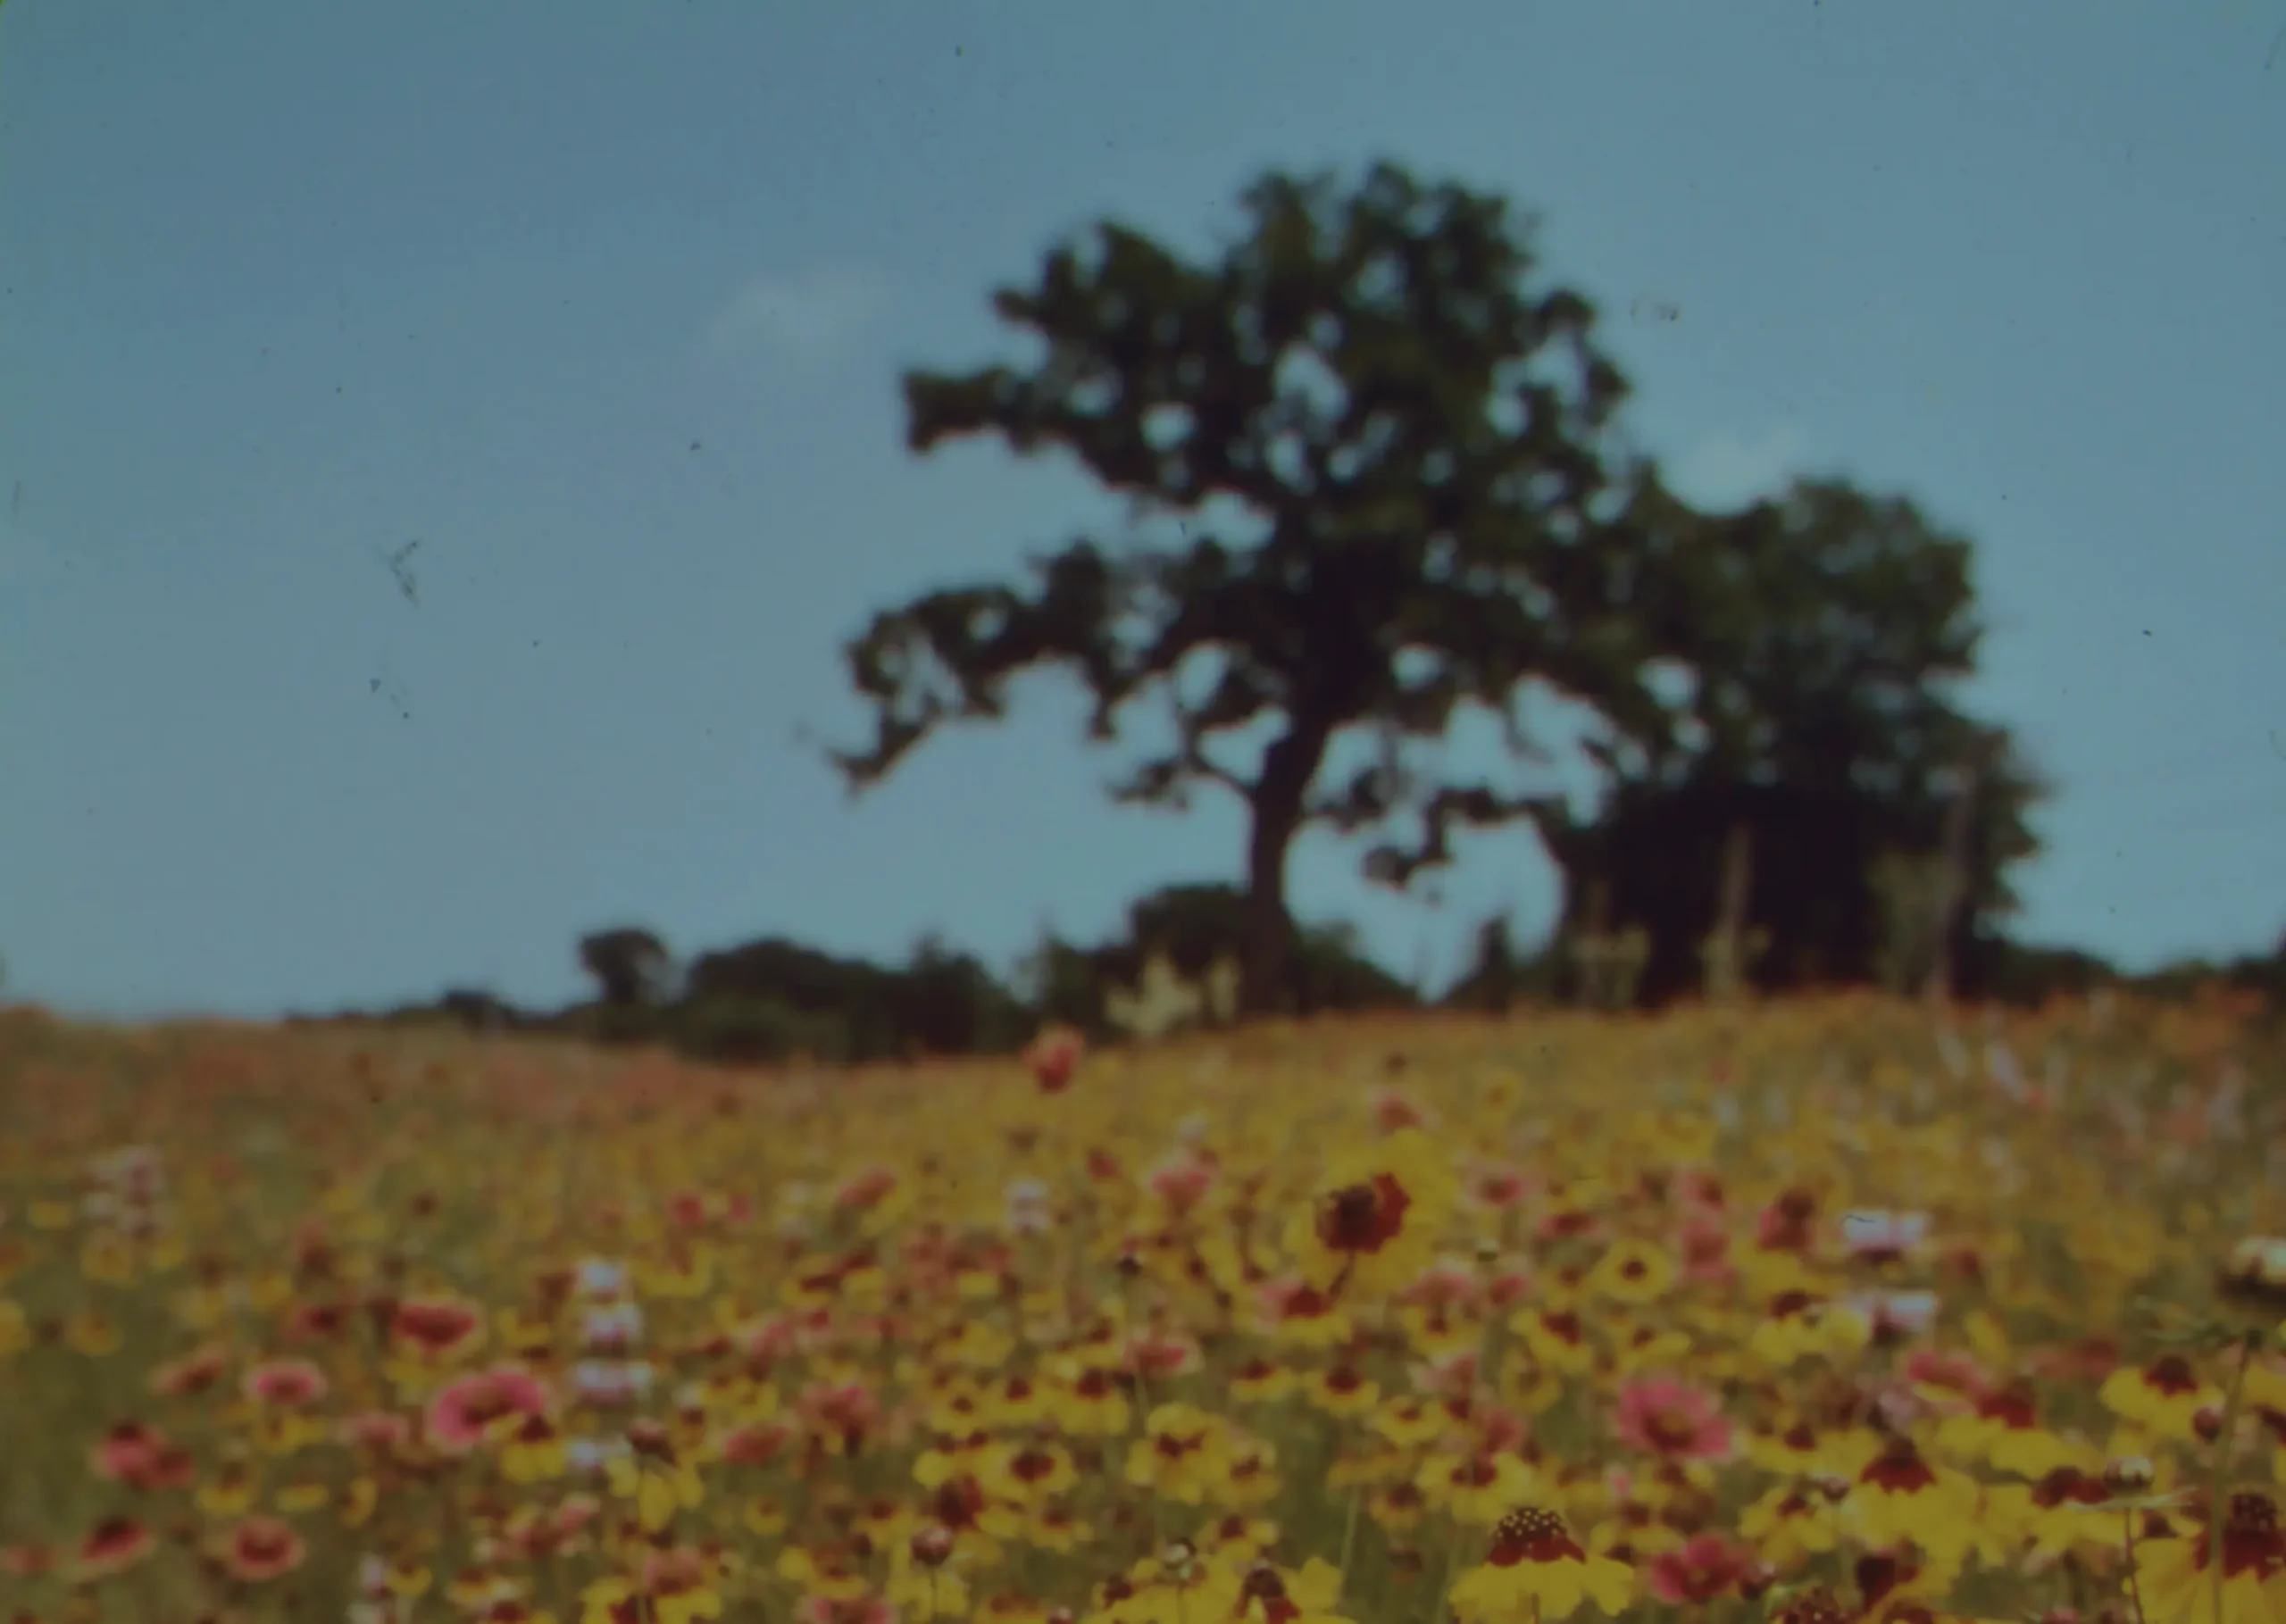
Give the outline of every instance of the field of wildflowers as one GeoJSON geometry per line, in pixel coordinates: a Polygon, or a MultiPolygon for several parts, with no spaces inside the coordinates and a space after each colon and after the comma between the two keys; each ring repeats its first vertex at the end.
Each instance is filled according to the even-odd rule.
{"type": "Polygon", "coordinates": [[[2280,1245],[2281,1045],[2246,1009],[2086,1002],[2000,1018],[1854,997],[1629,1020],[1567,1014],[1272,1026],[1095,1054],[1053,1036],[1017,1062],[763,1076],[518,1041],[206,1026],[104,1033],[9,1017],[0,1060],[0,1620],[800,1620],[802,1624],[1307,1624],[1551,1620],[1584,1613],[1815,1624],[1958,1617],[2237,1624],[2286,1619],[2286,1553],[2274,1486],[2286,1470],[2286,1245],[2280,1245]]]}

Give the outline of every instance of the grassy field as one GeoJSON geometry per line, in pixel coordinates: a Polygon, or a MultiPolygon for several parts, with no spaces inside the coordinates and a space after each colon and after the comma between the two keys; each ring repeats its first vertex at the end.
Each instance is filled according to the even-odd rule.
{"type": "Polygon", "coordinates": [[[2282,1046],[2274,1029],[2231,1006],[2072,1005],[2001,1018],[1843,999],[1628,1020],[1547,1015],[1260,1028],[1139,1050],[841,1073],[738,1073],[526,1042],[212,1026],[109,1032],[0,1019],[0,1620],[783,1620],[852,1624],[961,1617],[1016,1624],[1555,1619],[1575,1610],[1708,1620],[2080,1617],[2250,1624],[2286,1617],[2286,1556],[2270,1488],[2286,1459],[2286,1362],[2275,1349],[2286,1258],[2240,1243],[2280,1230],[2282,1046]]]}

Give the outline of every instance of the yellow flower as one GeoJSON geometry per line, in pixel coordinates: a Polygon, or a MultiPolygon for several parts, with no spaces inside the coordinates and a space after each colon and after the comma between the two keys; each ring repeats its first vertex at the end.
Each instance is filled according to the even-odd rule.
{"type": "Polygon", "coordinates": [[[711,1587],[702,1585],[688,1588],[641,1587],[620,1577],[607,1577],[593,1581],[582,1591],[582,1624],[620,1624],[627,1619],[641,1619],[647,1624],[695,1624],[721,1616],[722,1601],[711,1587]]]}
{"type": "Polygon", "coordinates": [[[2200,1409],[2221,1404],[2223,1395],[2216,1388],[2198,1379],[2183,1356],[2169,1353],[2142,1368],[2124,1366],[2113,1371],[2103,1383],[2098,1396],[2115,1414],[2151,1433],[2182,1442],[2193,1442],[2198,1437],[2193,1419],[2200,1409]]]}
{"type": "Polygon", "coordinates": [[[1526,1307],[1511,1316],[1508,1328],[1519,1337],[1543,1371],[1567,1376],[1585,1376],[1594,1368],[1597,1354],[1587,1337],[1584,1320],[1577,1312],[1526,1307]]]}
{"type": "Polygon", "coordinates": [[[1862,1313],[1849,1307],[1831,1303],[1805,1290],[1780,1292],[1771,1299],[1768,1316],[1756,1326],[1748,1341],[1753,1353],[1772,1368],[1786,1369],[1805,1357],[1846,1358],[1864,1350],[1871,1341],[1872,1326],[1862,1313]]]}
{"type": "Polygon", "coordinates": [[[542,1415],[516,1413],[498,1418],[487,1429],[498,1447],[500,1470],[505,1478],[521,1487],[561,1478],[568,1469],[564,1441],[554,1424],[542,1415]]]}
{"type": "Polygon", "coordinates": [[[1623,1612],[1632,1602],[1636,1578],[1629,1564],[1587,1553],[1555,1512],[1531,1508],[1509,1512],[1495,1528],[1493,1545],[1484,1563],[1464,1573],[1451,1589],[1449,1605],[1466,1624],[1510,1624],[1527,1619],[1556,1620],[1569,1617],[1586,1600],[1610,1616],[1623,1612]]]}
{"type": "Polygon", "coordinates": [[[1075,1437],[1121,1437],[1130,1427],[1130,1409],[1111,1371],[1101,1366],[1078,1366],[1075,1362],[1047,1395],[1047,1406],[1060,1429],[1075,1437]]]}
{"type": "Polygon", "coordinates": [[[782,1550],[774,1567],[778,1576],[798,1587],[805,1595],[837,1603],[855,1602],[869,1594],[870,1586],[838,1552],[813,1552],[797,1545],[782,1550]]]}
{"type": "Polygon", "coordinates": [[[344,1493],[338,1507],[338,1515],[343,1528],[353,1529],[362,1527],[370,1520],[378,1503],[378,1486],[372,1478],[360,1476],[353,1480],[344,1493]]]}
{"type": "MultiPolygon", "coordinates": [[[[2223,1524],[2220,1582],[2223,1624],[2269,1624],[2286,1616],[2286,1537],[2282,1537],[2275,1503],[2265,1493],[2243,1490],[2230,1496],[2223,1524]]],[[[2145,1624],[2205,1624],[2215,1616],[2217,1581],[2205,1519],[2200,1515],[2189,1531],[2138,1542],[2135,1575],[2145,1624]]]]}
{"type": "Polygon", "coordinates": [[[1337,1419],[1359,1415],[1373,1408],[1380,1399],[1380,1387],[1352,1365],[1345,1362],[1327,1370],[1309,1371],[1302,1379],[1306,1397],[1313,1406],[1337,1419]]]}
{"type": "Polygon", "coordinates": [[[1218,1505],[1242,1510],[1256,1508],[1277,1497],[1282,1484],[1275,1470],[1276,1450],[1269,1442],[1251,1439],[1230,1445],[1223,1457],[1218,1478],[1210,1486],[1209,1498],[1218,1505]]]}
{"type": "Polygon", "coordinates": [[[647,1533],[657,1533],[666,1528],[679,1511],[694,1510],[704,1502],[703,1484],[695,1470],[655,1445],[652,1450],[612,1457],[606,1467],[609,1484],[615,1497],[635,1500],[639,1523],[647,1533]]]}
{"type": "Polygon", "coordinates": [[[1248,1624],[1349,1624],[1339,1612],[1344,1578],[1340,1570],[1321,1557],[1311,1557],[1298,1571],[1256,1560],[1245,1572],[1236,1618],[1248,1624]]]}
{"type": "Polygon", "coordinates": [[[114,1286],[124,1286],[131,1282],[135,1270],[135,1255],[131,1245],[115,1231],[106,1230],[92,1235],[81,1247],[79,1264],[82,1274],[91,1281],[114,1286]]]}
{"type": "Polygon", "coordinates": [[[330,1488],[321,1481],[302,1480],[284,1486],[275,1496],[275,1504],[279,1510],[290,1515],[306,1513],[323,1507],[330,1497],[330,1488]]]}
{"type": "Polygon", "coordinates": [[[1588,1285],[1597,1295],[1631,1306],[1641,1306],[1656,1301],[1673,1288],[1679,1271],[1670,1253],[1646,1242],[1624,1237],[1612,1243],[1589,1273],[1588,1285]]]}
{"type": "Polygon", "coordinates": [[[1861,1470],[1842,1503],[1843,1514],[1866,1545],[1876,1548],[1912,1542],[1941,1559],[1961,1551],[1974,1535],[1980,1496],[1975,1481],[1950,1469],[1930,1466],[1909,1439],[1893,1438],[1883,1452],[1861,1470]]]}
{"type": "Polygon", "coordinates": [[[1783,1572],[1800,1565],[1807,1557],[1834,1551],[1841,1539],[1840,1520],[1837,1503],[1815,1488],[1781,1484],[1740,1512],[1740,1532],[1754,1544],[1765,1562],[1783,1572]]]}
{"type": "Polygon", "coordinates": [[[1051,1442],[1004,1442],[990,1446],[978,1464],[977,1475],[980,1484],[991,1496],[1028,1509],[1040,1506],[1069,1490],[1077,1481],[1077,1470],[1068,1453],[1051,1442]]]}
{"type": "Polygon", "coordinates": [[[1509,1509],[1533,1497],[1540,1487],[1531,1469],[1514,1454],[1441,1450],[1433,1452],[1413,1480],[1428,1503],[1465,1525],[1494,1527],[1509,1509]]]}
{"type": "Polygon", "coordinates": [[[2017,1381],[1976,1401],[1972,1412],[1948,1417],[1939,1426],[1934,1441],[1939,1448],[1962,1460],[1989,1464],[2023,1478],[2038,1479],[2065,1465],[2078,1462],[2086,1452],[2066,1444],[2038,1423],[2035,1390],[2030,1382],[2017,1381]]]}
{"type": "Polygon", "coordinates": [[[1228,1390],[1235,1403],[1247,1404],[1271,1403],[1284,1398],[1295,1390],[1298,1379],[1292,1370],[1282,1365],[1257,1357],[1232,1375],[1228,1390]]]}
{"type": "Polygon", "coordinates": [[[116,1322],[99,1311],[86,1311],[72,1316],[66,1325],[65,1339],[68,1346],[84,1357],[94,1358],[106,1357],[118,1351],[123,1342],[123,1334],[116,1322]]]}
{"type": "Polygon", "coordinates": [[[1131,1487],[1148,1488],[1186,1504],[1201,1504],[1223,1467],[1223,1422],[1188,1403],[1174,1403],[1157,1406],[1147,1420],[1145,1436],[1130,1445],[1125,1477],[1131,1487]]]}
{"type": "Polygon", "coordinates": [[[1338,1153],[1317,1181],[1309,1204],[1292,1214],[1285,1234],[1287,1250],[1306,1284],[1345,1299],[1383,1295],[1408,1284],[1433,1260],[1446,1224],[1457,1201],[1457,1187],[1441,1154],[1418,1128],[1405,1128],[1368,1147],[1338,1153]]]}
{"type": "Polygon", "coordinates": [[[198,1486],[194,1494],[194,1503],[201,1513],[217,1521],[230,1521],[242,1518],[251,1511],[258,1496],[259,1487],[254,1473],[244,1462],[225,1461],[213,1478],[198,1486]]]}
{"type": "Polygon", "coordinates": [[[1091,1527],[1059,1506],[1047,1506],[1033,1511],[1019,1518],[1012,1537],[1039,1549],[1067,1554],[1091,1543],[1095,1534],[1091,1527]]]}

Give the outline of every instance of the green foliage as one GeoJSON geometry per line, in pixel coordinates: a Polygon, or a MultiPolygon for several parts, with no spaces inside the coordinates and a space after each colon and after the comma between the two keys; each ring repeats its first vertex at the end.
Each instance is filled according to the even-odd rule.
{"type": "Polygon", "coordinates": [[[800,1009],[779,997],[718,994],[690,1000],[676,1011],[666,1034],[676,1048],[694,1056],[725,1062],[755,1064],[779,1062],[798,1055],[830,1062],[880,1058],[886,1053],[878,1041],[861,1042],[849,1017],[838,1011],[800,1009]]]}
{"type": "Polygon", "coordinates": [[[1974,943],[1967,965],[1969,979],[1986,995],[2001,1003],[2032,1007],[2060,995],[2080,995],[2123,980],[2116,967],[2100,956],[2075,949],[2022,943],[2003,939],[1983,939],[1974,943]]]}
{"type": "Polygon", "coordinates": [[[1618,466],[1607,437],[1625,380],[1593,342],[1594,307],[1570,287],[1539,285],[1527,229],[1497,199],[1376,165],[1354,187],[1272,173],[1243,195],[1248,229],[1215,263],[1196,264],[1115,221],[1049,252],[1036,284],[995,294],[1002,320],[1043,341],[1037,366],[907,377],[908,441],[918,453],[964,436],[993,435],[1021,454],[1061,449],[1143,518],[1180,519],[1183,539],[1079,537],[1034,562],[1029,582],[975,582],[936,590],[878,615],[847,650],[853,686],[874,712],[871,745],[834,756],[854,789],[876,783],[944,721],[1001,718],[1013,676],[1060,667],[1088,688],[1094,740],[1118,739],[1137,702],[1159,701],[1172,741],[1112,786],[1119,800],[1181,809],[1200,785],[1237,794],[1251,813],[1245,887],[1249,1006],[1291,1001],[1284,862],[1295,833],[1311,822],[1378,836],[1367,871],[1394,887],[1450,860],[1450,831],[1535,816],[1542,803],[1482,782],[1451,782],[1409,746],[1440,740],[1456,714],[1473,706],[1499,719],[1520,753],[1531,747],[1518,704],[1523,683],[1537,678],[1593,708],[1621,735],[1659,736],[1667,716],[1649,679],[1659,537],[1615,522],[1634,471],[1618,466]],[[1378,759],[1342,785],[1316,782],[1333,741],[1353,729],[1373,736],[1378,759]],[[1272,738],[1253,768],[1227,758],[1231,737],[1268,724],[1272,738]]]}
{"type": "Polygon", "coordinates": [[[1779,499],[1712,521],[1679,512],[1653,487],[1639,504],[1645,529],[1684,533],[1656,638],[1682,652],[1686,720],[1662,748],[1628,752],[1590,742],[1613,790],[1591,818],[1551,807],[1540,831],[1568,883],[1568,920],[1576,926],[1590,881],[1607,881],[1614,919],[1643,924],[1650,938],[1639,990],[1653,1004],[1694,992],[1706,984],[1703,946],[1716,928],[1726,841],[1742,826],[1752,857],[1743,938],[1762,947],[1741,970],[1748,985],[1765,991],[1909,977],[1931,962],[1946,819],[1965,764],[1979,766],[1960,861],[1963,887],[1949,942],[1955,962],[2015,904],[2008,871],[2040,848],[2027,816],[2048,791],[2005,734],[1965,714],[1950,690],[1973,670],[1978,641],[1967,542],[1934,529],[1910,502],[1866,495],[1833,481],[1801,481],[1779,499]]]}
{"type": "MultiPolygon", "coordinates": [[[[1099,1039],[1114,1038],[1122,1030],[1113,1007],[1114,994],[1130,994],[1142,984],[1153,959],[1161,959],[1181,983],[1206,992],[1221,967],[1235,961],[1245,950],[1250,920],[1245,892],[1227,883],[1193,883],[1166,887],[1131,904],[1125,935],[1091,948],[1048,936],[1024,966],[1022,980],[1042,1020],[1072,1027],[1099,1039]]],[[[1407,1008],[1418,1002],[1413,990],[1364,955],[1347,925],[1327,924],[1301,927],[1295,935],[1289,971],[1292,1008],[1305,1013],[1407,1008]]]]}
{"type": "Polygon", "coordinates": [[[597,982],[604,1003],[618,1005],[638,1005],[659,1001],[671,977],[672,959],[663,943],[653,933],[641,928],[622,927],[587,935],[577,945],[581,967],[597,982]]]}

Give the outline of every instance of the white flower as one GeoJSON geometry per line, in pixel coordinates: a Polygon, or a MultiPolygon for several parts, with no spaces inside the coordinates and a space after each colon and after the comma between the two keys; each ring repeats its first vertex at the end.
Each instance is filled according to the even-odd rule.
{"type": "Polygon", "coordinates": [[[588,1350],[600,1353],[617,1353],[634,1345],[641,1337],[645,1324],[642,1309],[632,1301],[622,1301],[587,1310],[582,1320],[582,1342],[588,1350]]]}
{"type": "Polygon", "coordinates": [[[1046,1182],[1035,1178],[1023,1178],[1012,1182],[1005,1190],[1005,1221],[1010,1229],[1020,1234],[1036,1234],[1044,1232],[1052,1227],[1051,1192],[1046,1182]]]}
{"type": "Polygon", "coordinates": [[[570,1438],[566,1443],[566,1462],[572,1471],[600,1477],[606,1472],[611,1461],[632,1454],[631,1447],[622,1437],[583,1437],[570,1438]]]}
{"type": "Polygon", "coordinates": [[[597,1257],[582,1259],[577,1269],[578,1287],[583,1294],[592,1297],[605,1298],[617,1296],[626,1290],[629,1278],[626,1267],[616,1262],[597,1257]]]}
{"type": "Polygon", "coordinates": [[[1856,1255],[1905,1253],[1926,1237],[1930,1221],[1925,1212],[1898,1212],[1881,1210],[1858,1210],[1845,1213],[1840,1220],[1844,1245],[1856,1255]]]}
{"type": "Polygon", "coordinates": [[[1935,1321],[1940,1305],[1935,1294],[1924,1291],[1881,1294],[1868,1294],[1849,1298],[1849,1304],[1877,1328],[1885,1327],[1909,1337],[1925,1332],[1935,1321]]]}
{"type": "Polygon", "coordinates": [[[573,1388],[583,1400],[595,1404],[613,1404],[628,1403],[650,1390],[654,1372],[647,1362],[583,1362],[572,1370],[573,1388]]]}

